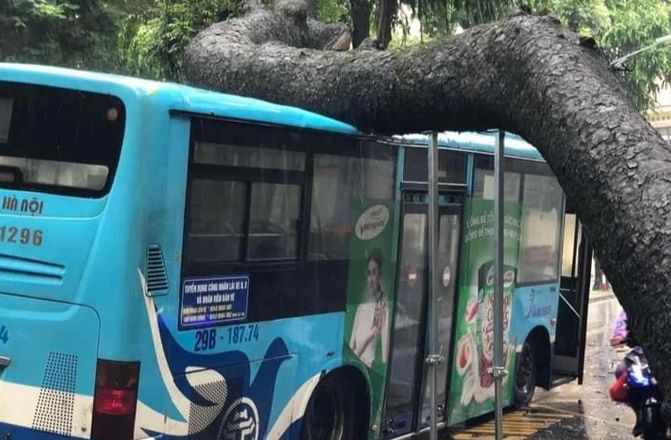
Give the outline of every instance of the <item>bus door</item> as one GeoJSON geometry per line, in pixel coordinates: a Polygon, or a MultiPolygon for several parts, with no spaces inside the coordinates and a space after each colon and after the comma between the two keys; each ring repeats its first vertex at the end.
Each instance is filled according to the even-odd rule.
{"type": "Polygon", "coordinates": [[[567,206],[564,222],[564,233],[561,277],[554,349],[553,372],[553,386],[578,378],[578,383],[582,385],[586,337],[592,258],[592,248],[574,211],[567,206]]]}
{"type": "MultiPolygon", "coordinates": [[[[427,323],[429,302],[428,257],[428,207],[426,193],[404,193],[397,274],[396,302],[390,353],[390,366],[383,428],[385,438],[392,438],[418,431],[428,425],[430,410],[430,384],[425,360],[427,356],[428,328],[427,323]]],[[[442,355],[445,359],[438,367],[438,423],[445,422],[448,378],[450,362],[455,295],[459,242],[461,229],[462,199],[457,197],[441,195],[438,216],[439,227],[438,236],[439,243],[437,261],[439,270],[436,276],[440,277],[436,313],[439,328],[438,343],[442,355]]]]}

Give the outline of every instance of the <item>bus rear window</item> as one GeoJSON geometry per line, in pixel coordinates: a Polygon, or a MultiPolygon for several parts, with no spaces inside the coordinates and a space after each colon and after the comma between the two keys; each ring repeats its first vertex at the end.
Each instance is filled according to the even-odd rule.
{"type": "Polygon", "coordinates": [[[0,187],[12,188],[89,197],[99,197],[107,193],[118,164],[124,133],[126,115],[125,108],[121,100],[110,95],[44,86],[7,82],[0,82],[0,187]]]}

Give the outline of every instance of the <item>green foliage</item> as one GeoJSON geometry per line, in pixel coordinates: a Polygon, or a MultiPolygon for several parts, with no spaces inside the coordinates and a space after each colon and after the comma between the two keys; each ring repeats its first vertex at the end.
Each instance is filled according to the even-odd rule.
{"type": "Polygon", "coordinates": [[[515,7],[519,5],[519,2],[514,0],[447,0],[449,5],[455,12],[454,18],[462,27],[466,28],[475,25],[497,20],[501,18],[515,7]]]}
{"type": "Polygon", "coordinates": [[[40,63],[101,70],[114,70],[120,68],[115,49],[116,43],[116,27],[118,6],[115,1],[75,0],[57,2],[42,0],[6,0],[0,3],[0,28],[4,29],[3,38],[0,42],[0,57],[5,61],[40,63]]]}
{"type": "MultiPolygon", "coordinates": [[[[557,14],[564,24],[581,35],[593,37],[598,43],[601,50],[612,60],[633,52],[651,44],[656,38],[671,34],[671,8],[667,2],[658,0],[542,0],[534,5],[536,13],[544,13],[551,9],[557,14]]],[[[623,84],[635,106],[643,111],[654,108],[659,87],[659,79],[665,80],[671,72],[671,49],[660,46],[643,52],[627,60],[626,64],[630,71],[620,73],[623,84]]]]}
{"type": "Polygon", "coordinates": [[[610,27],[611,15],[609,10],[603,0],[554,0],[553,11],[561,18],[565,25],[582,35],[596,37],[603,34],[610,27]]]}
{"type": "MultiPolygon", "coordinates": [[[[616,58],[630,53],[651,44],[655,38],[671,34],[671,8],[667,3],[656,0],[606,0],[605,2],[611,13],[611,20],[610,27],[597,38],[611,58],[616,58]]],[[[659,46],[651,50],[646,51],[627,60],[626,65],[632,70],[621,74],[625,87],[636,106],[641,110],[652,109],[655,105],[658,88],[656,80],[662,79],[666,80],[671,72],[671,51],[669,47],[659,46]]]]}
{"type": "Polygon", "coordinates": [[[183,80],[183,61],[185,47],[193,36],[200,30],[216,22],[224,20],[233,14],[237,6],[236,0],[192,0],[188,1],[156,0],[151,8],[131,14],[123,23],[119,39],[119,53],[130,73],[151,78],[179,81],[183,80]]]}
{"type": "Polygon", "coordinates": [[[344,23],[351,26],[352,21],[350,13],[350,5],[349,1],[343,0],[317,0],[317,19],[324,22],[333,23],[344,23]]]}
{"type": "MultiPolygon", "coordinates": [[[[407,0],[413,11],[415,17],[421,19],[423,36],[433,38],[451,33],[458,24],[464,27],[498,19],[516,5],[523,4],[537,14],[554,13],[561,19],[562,23],[581,35],[593,37],[607,57],[612,60],[649,45],[657,38],[671,34],[671,6],[668,1],[660,0],[527,0],[520,2],[505,0],[407,0]]],[[[626,63],[630,71],[621,73],[623,84],[634,105],[643,112],[654,108],[661,79],[668,82],[671,78],[671,47],[660,46],[630,58],[626,63]]],[[[402,31],[400,45],[415,44],[427,38],[412,38],[402,31]]],[[[402,29],[407,29],[407,23],[402,29]]]]}
{"type": "MultiPolygon", "coordinates": [[[[240,0],[2,0],[0,4],[0,26],[4,31],[0,46],[0,59],[6,61],[29,62],[126,73],[159,79],[183,81],[183,58],[186,45],[195,34],[207,26],[235,15],[240,0]]],[[[398,0],[400,6],[410,6],[411,16],[405,16],[399,8],[395,23],[401,31],[392,41],[391,47],[423,43],[452,34],[458,25],[464,28],[477,24],[498,19],[514,7],[523,4],[536,13],[556,13],[563,23],[578,33],[595,38],[600,48],[611,60],[651,44],[657,38],[671,33],[671,5],[665,0],[398,0]],[[410,34],[410,19],[420,19],[421,35],[410,34]]],[[[653,107],[660,82],[671,80],[671,48],[659,46],[628,59],[626,64],[630,71],[620,73],[624,85],[635,105],[643,111],[653,107]]],[[[323,21],[352,24],[350,0],[316,0],[318,18],[323,21]]],[[[370,0],[374,19],[380,0],[370,0]]],[[[372,33],[377,26],[373,18],[371,25],[372,33]]]]}

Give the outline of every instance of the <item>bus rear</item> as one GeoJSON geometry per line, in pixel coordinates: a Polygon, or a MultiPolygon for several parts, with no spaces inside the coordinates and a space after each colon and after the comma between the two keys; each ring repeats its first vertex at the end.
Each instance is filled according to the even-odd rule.
{"type": "MultiPolygon", "coordinates": [[[[105,208],[120,158],[126,123],[126,108],[121,99],[110,94],[70,89],[67,84],[78,79],[54,76],[54,81],[35,70],[3,65],[0,69],[0,429],[7,438],[48,438],[49,434],[87,438],[104,437],[96,434],[112,425],[118,433],[133,428],[137,364],[110,363],[98,359],[101,321],[95,297],[110,290],[91,276],[92,259],[103,257],[90,255],[96,241],[100,241],[105,208]]],[[[107,269],[114,274],[114,264],[107,269]]]]}

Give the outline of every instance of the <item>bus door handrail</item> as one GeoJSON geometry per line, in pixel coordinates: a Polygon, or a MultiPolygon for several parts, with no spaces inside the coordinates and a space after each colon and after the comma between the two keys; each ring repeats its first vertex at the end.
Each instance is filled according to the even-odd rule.
{"type": "Polygon", "coordinates": [[[561,291],[563,289],[560,289],[559,296],[569,308],[576,316],[576,317],[581,318],[581,316],[580,314],[573,306],[564,296],[561,291]]]}

